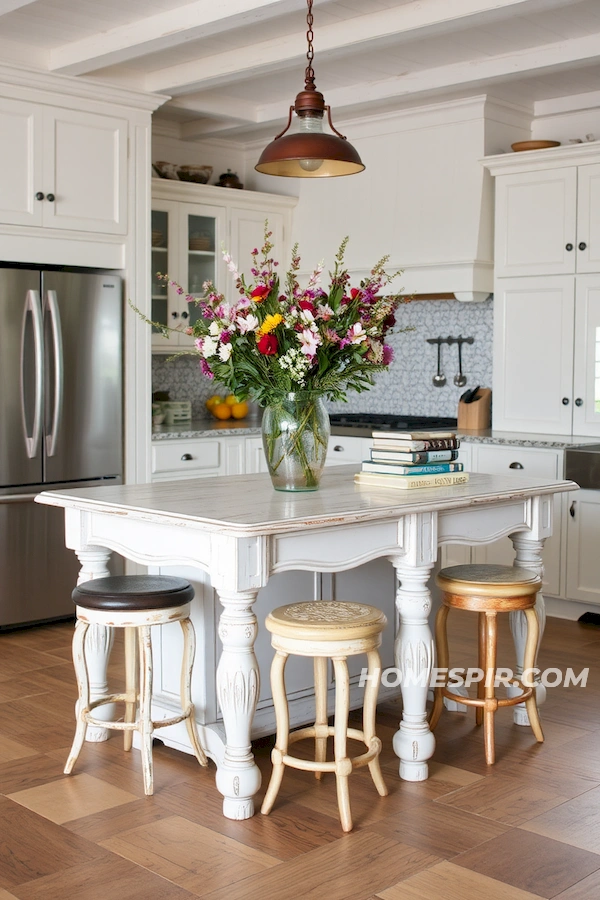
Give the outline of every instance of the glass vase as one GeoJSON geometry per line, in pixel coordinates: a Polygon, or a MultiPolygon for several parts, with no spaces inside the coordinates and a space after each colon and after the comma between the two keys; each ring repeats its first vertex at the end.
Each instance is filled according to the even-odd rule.
{"type": "Polygon", "coordinates": [[[311,392],[297,392],[284,395],[281,400],[265,408],[262,420],[262,440],[268,467],[274,488],[283,491],[313,491],[318,489],[326,458],[330,429],[329,417],[322,396],[311,392]]]}

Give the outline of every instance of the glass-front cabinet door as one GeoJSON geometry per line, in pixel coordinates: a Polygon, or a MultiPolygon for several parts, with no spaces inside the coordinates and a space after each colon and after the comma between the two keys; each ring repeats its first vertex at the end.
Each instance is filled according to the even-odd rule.
{"type": "MultiPolygon", "coordinates": [[[[184,280],[180,282],[187,292],[196,297],[205,293],[205,285],[210,281],[218,290],[225,291],[221,245],[226,242],[226,210],[216,207],[190,204],[186,203],[181,205],[180,233],[183,238],[180,242],[181,268],[184,280]]],[[[180,312],[183,322],[183,329],[193,325],[199,315],[199,308],[193,303],[187,304],[184,298],[180,312]]],[[[192,339],[182,334],[180,344],[192,344],[192,339]]]]}
{"type": "MultiPolygon", "coordinates": [[[[171,290],[158,275],[167,275],[175,277],[172,267],[175,256],[175,242],[177,227],[177,205],[167,202],[155,201],[151,214],[151,312],[150,317],[153,322],[173,327],[169,307],[171,290]]],[[[172,336],[170,340],[163,336],[158,329],[153,328],[152,343],[154,348],[163,347],[167,348],[173,344],[173,337],[178,343],[178,335],[172,336]]]]}

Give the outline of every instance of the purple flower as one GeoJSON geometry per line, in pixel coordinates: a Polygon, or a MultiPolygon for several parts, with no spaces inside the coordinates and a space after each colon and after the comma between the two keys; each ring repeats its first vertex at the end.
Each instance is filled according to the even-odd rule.
{"type": "Polygon", "coordinates": [[[390,365],[394,358],[394,351],[392,347],[388,345],[384,344],[383,349],[383,365],[386,366],[390,365]]]}
{"type": "Polygon", "coordinates": [[[231,339],[231,334],[229,331],[225,330],[223,331],[222,331],[220,335],[220,339],[221,343],[226,344],[230,343],[231,339]]]}
{"type": "Polygon", "coordinates": [[[208,364],[205,359],[200,359],[200,367],[202,374],[210,379],[214,379],[214,375],[208,364]]]}

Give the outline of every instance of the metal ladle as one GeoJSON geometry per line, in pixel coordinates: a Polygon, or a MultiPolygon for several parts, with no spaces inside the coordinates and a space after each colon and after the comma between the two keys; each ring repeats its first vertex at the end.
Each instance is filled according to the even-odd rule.
{"type": "Polygon", "coordinates": [[[467,377],[463,374],[462,369],[462,346],[463,342],[459,337],[458,342],[458,365],[459,371],[457,375],[455,375],[453,380],[455,385],[459,387],[464,387],[467,382],[467,377]]]}
{"type": "Polygon", "coordinates": [[[434,386],[443,387],[446,383],[446,376],[442,373],[441,368],[441,341],[437,341],[437,372],[432,379],[434,386]]]}

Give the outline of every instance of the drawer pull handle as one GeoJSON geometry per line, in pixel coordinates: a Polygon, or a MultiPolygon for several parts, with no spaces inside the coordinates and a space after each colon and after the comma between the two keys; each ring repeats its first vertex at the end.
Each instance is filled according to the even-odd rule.
{"type": "Polygon", "coordinates": [[[344,447],[341,445],[335,445],[334,448],[333,448],[335,452],[342,452],[344,451],[344,447]]]}
{"type": "Polygon", "coordinates": [[[509,465],[510,470],[511,469],[515,469],[520,470],[524,469],[524,465],[519,462],[514,462],[509,465]]]}
{"type": "Polygon", "coordinates": [[[570,507],[569,512],[570,516],[574,519],[575,517],[576,501],[573,501],[570,507]]]}
{"type": "Polygon", "coordinates": [[[191,461],[193,458],[193,456],[189,453],[184,453],[181,458],[182,461],[191,461]]]}

